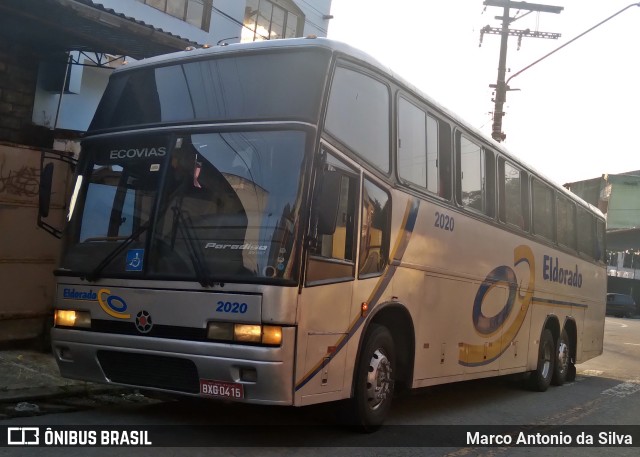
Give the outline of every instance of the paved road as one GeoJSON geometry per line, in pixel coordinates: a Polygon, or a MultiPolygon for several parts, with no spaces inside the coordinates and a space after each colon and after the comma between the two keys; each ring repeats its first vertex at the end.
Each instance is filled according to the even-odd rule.
{"type": "MultiPolygon", "coordinates": [[[[543,394],[522,389],[522,382],[511,377],[460,383],[430,388],[396,400],[387,426],[374,435],[355,434],[333,425],[335,411],[325,405],[300,409],[264,407],[193,400],[165,401],[134,396],[118,400],[98,402],[93,406],[83,404],[84,411],[51,413],[47,415],[8,419],[0,424],[15,425],[106,424],[160,426],[163,433],[189,433],[195,443],[231,443],[234,447],[177,449],[167,448],[129,448],[122,455],[152,455],[156,457],[179,455],[301,455],[362,456],[366,455],[501,456],[561,455],[566,456],[638,456],[638,448],[550,448],[499,446],[490,448],[471,445],[461,445],[454,447],[406,447],[406,444],[425,444],[452,430],[482,430],[481,425],[502,426],[502,430],[516,433],[531,430],[530,426],[540,426],[551,435],[568,426],[598,425],[609,431],[613,425],[627,425],[640,434],[640,321],[607,317],[605,327],[605,350],[602,356],[579,366],[577,381],[560,387],[553,387],[543,394]]],[[[45,449],[31,449],[33,455],[113,455],[114,449],[96,448],[73,449],[67,448],[45,449]]],[[[24,449],[0,449],[0,455],[25,455],[24,449]]]]}

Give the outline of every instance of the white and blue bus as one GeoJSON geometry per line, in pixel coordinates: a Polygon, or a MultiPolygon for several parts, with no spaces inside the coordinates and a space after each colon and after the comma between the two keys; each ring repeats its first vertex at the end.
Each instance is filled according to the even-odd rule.
{"type": "Polygon", "coordinates": [[[63,377],[249,403],[299,406],[343,400],[357,426],[371,430],[381,425],[388,412],[394,391],[513,373],[527,373],[531,388],[541,391],[575,378],[575,365],[602,353],[605,307],[604,218],[599,211],[547,179],[368,56],[344,44],[324,39],[307,38],[231,45],[183,52],[132,63],[114,72],[83,143],[68,215],[62,260],[55,274],[57,285],[52,346],[63,377]]]}

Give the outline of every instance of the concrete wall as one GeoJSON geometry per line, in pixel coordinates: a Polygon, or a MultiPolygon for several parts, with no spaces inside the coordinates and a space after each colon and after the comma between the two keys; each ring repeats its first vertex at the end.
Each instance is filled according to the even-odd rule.
{"type": "Polygon", "coordinates": [[[609,175],[608,180],[611,185],[611,193],[608,206],[607,217],[607,226],[608,230],[617,229],[640,227],[640,176],[629,176],[620,174],[618,175],[609,175]]]}
{"type": "MultiPolygon", "coordinates": [[[[53,270],[59,259],[60,244],[57,240],[36,226],[40,164],[40,150],[21,146],[0,144],[0,289],[2,293],[0,303],[0,342],[32,338],[42,333],[46,317],[51,315],[54,290],[53,270]]],[[[64,204],[67,198],[66,183],[69,178],[66,167],[56,166],[52,196],[51,222],[61,227],[64,217],[64,204]]]]}

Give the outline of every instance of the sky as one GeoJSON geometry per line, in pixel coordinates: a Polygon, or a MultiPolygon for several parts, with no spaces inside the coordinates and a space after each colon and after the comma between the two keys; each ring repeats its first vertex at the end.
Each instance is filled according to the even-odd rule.
{"type": "MultiPolygon", "coordinates": [[[[558,184],[640,169],[640,7],[633,6],[511,80],[508,94],[502,128],[507,137],[502,145],[516,156],[558,184]]],[[[345,42],[366,52],[489,137],[491,133],[493,104],[491,84],[496,83],[501,36],[485,34],[480,47],[480,30],[486,25],[501,27],[502,8],[484,6],[481,0],[333,0],[328,37],[345,42]]],[[[537,0],[533,3],[565,7],[560,14],[534,12],[512,23],[510,28],[562,34],[559,39],[524,38],[518,51],[518,37],[509,37],[507,60],[508,77],[632,3],[628,0],[537,0]]]]}

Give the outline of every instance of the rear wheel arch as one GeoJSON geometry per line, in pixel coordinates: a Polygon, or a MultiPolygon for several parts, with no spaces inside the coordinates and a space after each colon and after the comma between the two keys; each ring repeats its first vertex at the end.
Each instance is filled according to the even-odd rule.
{"type": "Polygon", "coordinates": [[[550,330],[554,339],[554,342],[557,341],[561,331],[561,326],[558,317],[554,314],[549,314],[546,319],[541,331],[542,333],[546,329],[550,330]]]}
{"type": "Polygon", "coordinates": [[[577,356],[577,325],[574,319],[569,316],[565,321],[563,328],[567,335],[569,340],[570,346],[570,355],[572,363],[575,363],[577,356]]]}

